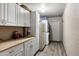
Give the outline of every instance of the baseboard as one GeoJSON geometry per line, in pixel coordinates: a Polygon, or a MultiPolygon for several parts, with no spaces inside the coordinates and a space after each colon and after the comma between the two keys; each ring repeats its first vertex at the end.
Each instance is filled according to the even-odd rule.
{"type": "Polygon", "coordinates": [[[45,47],[41,50],[39,49],[34,55],[35,57],[36,55],[39,51],[43,51],[46,46],[43,46],[45,47]]]}
{"type": "Polygon", "coordinates": [[[41,50],[39,50],[32,56],[36,56],[36,54],[41,50]]]}
{"type": "Polygon", "coordinates": [[[46,46],[46,44],[43,49],[40,50],[39,48],[39,51],[43,51],[46,46]]]}
{"type": "Polygon", "coordinates": [[[51,41],[49,44],[52,42],[63,42],[61,41],[51,41]]]}

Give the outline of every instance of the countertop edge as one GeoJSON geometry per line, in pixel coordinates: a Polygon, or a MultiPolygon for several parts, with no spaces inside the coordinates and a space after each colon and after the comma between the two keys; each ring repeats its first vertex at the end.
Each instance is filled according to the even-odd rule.
{"type": "Polygon", "coordinates": [[[3,50],[0,46],[0,52],[2,52],[11,48],[23,43],[30,40],[33,40],[31,39],[35,37],[31,37],[27,38],[23,38],[15,40],[12,40],[5,42],[0,43],[0,45],[3,44],[1,45],[9,43],[11,41],[15,42],[18,41],[22,41],[15,44],[11,45],[7,47],[3,47],[3,50]]]}

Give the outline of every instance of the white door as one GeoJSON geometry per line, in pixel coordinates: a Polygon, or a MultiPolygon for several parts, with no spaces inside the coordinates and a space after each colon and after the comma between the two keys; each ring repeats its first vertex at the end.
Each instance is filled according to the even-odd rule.
{"type": "Polygon", "coordinates": [[[52,21],[50,25],[51,25],[52,33],[53,40],[52,38],[52,40],[56,41],[60,41],[61,40],[60,37],[60,22],[58,21],[52,21]]]}

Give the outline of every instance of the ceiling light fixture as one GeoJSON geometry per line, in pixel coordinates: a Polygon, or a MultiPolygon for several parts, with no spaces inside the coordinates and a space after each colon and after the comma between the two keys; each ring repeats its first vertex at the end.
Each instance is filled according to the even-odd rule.
{"type": "Polygon", "coordinates": [[[46,8],[45,4],[41,4],[40,9],[40,10],[43,14],[46,10],[46,8]]]}

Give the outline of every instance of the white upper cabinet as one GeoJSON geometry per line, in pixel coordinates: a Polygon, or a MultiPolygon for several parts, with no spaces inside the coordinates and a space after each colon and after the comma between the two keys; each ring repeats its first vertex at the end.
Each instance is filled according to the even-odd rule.
{"type": "Polygon", "coordinates": [[[17,26],[21,26],[20,23],[19,19],[20,21],[20,6],[16,4],[16,12],[15,10],[16,16],[16,22],[17,26]]]}
{"type": "Polygon", "coordinates": [[[24,10],[23,12],[24,9],[18,5],[16,3],[16,22],[18,26],[24,26],[23,17],[23,16],[24,10]]]}
{"type": "Polygon", "coordinates": [[[0,3],[0,25],[3,25],[4,15],[4,3],[0,3]]]}
{"type": "Polygon", "coordinates": [[[19,26],[30,27],[30,12],[28,11],[16,4],[16,17],[17,25],[19,26]]]}
{"type": "Polygon", "coordinates": [[[20,19],[19,20],[21,25],[24,26],[24,11],[25,11],[21,6],[20,8],[20,19]]]}
{"type": "Polygon", "coordinates": [[[20,19],[19,19],[22,26],[29,27],[30,27],[30,12],[21,7],[20,8],[20,19]]]}
{"type": "Polygon", "coordinates": [[[16,25],[16,18],[15,20],[16,17],[15,12],[15,8],[16,4],[14,3],[7,3],[7,7],[6,5],[7,8],[5,9],[7,13],[7,18],[6,16],[7,22],[7,24],[10,25],[16,25]]]}
{"type": "Polygon", "coordinates": [[[1,7],[0,12],[0,25],[6,25],[11,26],[16,24],[15,17],[15,3],[0,3],[0,9],[1,7]]]}
{"type": "Polygon", "coordinates": [[[30,12],[29,11],[25,10],[25,26],[30,27],[30,12]]]}
{"type": "Polygon", "coordinates": [[[17,26],[30,27],[30,12],[26,10],[20,6],[15,3],[0,3],[0,25],[13,26],[17,26]]]}

